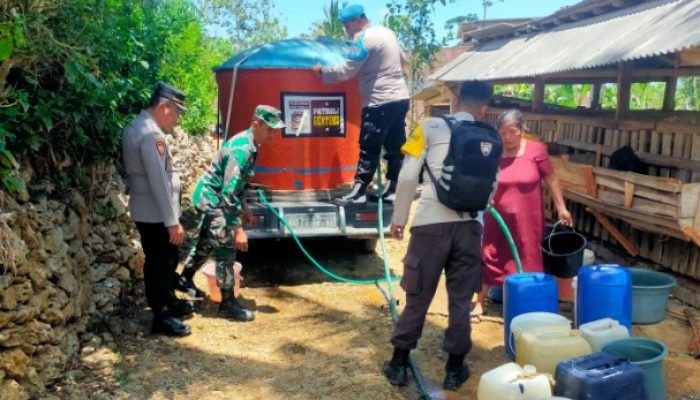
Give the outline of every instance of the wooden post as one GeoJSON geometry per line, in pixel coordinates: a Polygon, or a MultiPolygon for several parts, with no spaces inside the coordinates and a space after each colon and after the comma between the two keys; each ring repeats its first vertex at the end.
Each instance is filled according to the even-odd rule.
{"type": "Polygon", "coordinates": [[[618,242],[627,252],[630,256],[635,257],[639,254],[639,247],[627,238],[609,219],[609,218],[599,211],[590,207],[585,208],[589,213],[593,214],[598,221],[618,242]]]}
{"type": "Polygon", "coordinates": [[[677,83],[678,77],[670,77],[665,79],[665,90],[663,104],[663,111],[675,111],[675,96],[677,87],[677,83]]]}
{"type": "Polygon", "coordinates": [[[538,77],[535,81],[534,95],[533,102],[533,108],[534,106],[533,112],[540,113],[544,112],[544,103],[545,81],[538,77]]]}
{"type": "Polygon", "coordinates": [[[617,105],[615,117],[617,121],[621,120],[629,112],[631,88],[631,83],[632,69],[633,65],[631,61],[618,63],[617,78],[617,105]]]}
{"type": "Polygon", "coordinates": [[[593,90],[590,108],[594,110],[598,110],[602,108],[601,106],[600,99],[602,88],[602,84],[600,83],[595,83],[593,86],[593,90]]]}

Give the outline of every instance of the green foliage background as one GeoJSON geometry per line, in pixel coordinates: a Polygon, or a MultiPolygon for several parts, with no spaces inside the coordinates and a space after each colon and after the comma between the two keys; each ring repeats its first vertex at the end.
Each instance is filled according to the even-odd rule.
{"type": "Polygon", "coordinates": [[[235,39],[247,35],[241,29],[256,30],[265,24],[270,10],[257,16],[248,13],[269,5],[269,0],[214,1],[217,9],[203,8],[193,0],[11,0],[0,4],[0,190],[23,193],[24,185],[18,170],[20,163],[28,163],[37,177],[51,179],[59,188],[81,179],[87,166],[101,160],[118,159],[120,155],[120,139],[124,125],[145,106],[155,83],[162,80],[177,86],[187,94],[189,111],[183,115],[181,125],[188,134],[205,134],[215,122],[216,84],[211,69],[255,41],[274,40],[287,33],[283,30],[269,30],[262,34],[248,34],[244,43],[235,39]],[[238,14],[246,12],[246,24],[226,30],[227,38],[213,38],[207,31],[208,24],[225,15],[238,19],[238,14]]]}

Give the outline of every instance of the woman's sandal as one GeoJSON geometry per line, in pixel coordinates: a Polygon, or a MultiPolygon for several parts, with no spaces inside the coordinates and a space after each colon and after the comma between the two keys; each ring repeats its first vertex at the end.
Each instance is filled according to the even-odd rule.
{"type": "Polygon", "coordinates": [[[477,324],[481,323],[482,319],[483,313],[478,313],[470,312],[470,316],[471,324],[477,324]]]}

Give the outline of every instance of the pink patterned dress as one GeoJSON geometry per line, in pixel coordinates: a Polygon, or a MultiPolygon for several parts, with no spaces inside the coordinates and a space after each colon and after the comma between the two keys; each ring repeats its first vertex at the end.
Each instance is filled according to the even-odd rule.
{"type": "MultiPolygon", "coordinates": [[[[527,140],[523,155],[518,157],[504,157],[500,162],[500,172],[498,178],[498,186],[494,199],[494,206],[503,218],[513,237],[519,253],[524,272],[543,272],[543,265],[541,251],[541,243],[543,236],[544,224],[543,179],[553,173],[554,169],[543,143],[527,140]]],[[[485,213],[482,256],[485,265],[484,272],[484,283],[494,286],[502,286],[505,277],[518,271],[508,243],[500,227],[490,214],[485,213]]]]}

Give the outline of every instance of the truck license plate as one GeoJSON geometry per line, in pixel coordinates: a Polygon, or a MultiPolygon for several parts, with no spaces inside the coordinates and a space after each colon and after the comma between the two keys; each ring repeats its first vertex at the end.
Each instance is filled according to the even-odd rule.
{"type": "Polygon", "coordinates": [[[337,217],[335,212],[320,212],[318,213],[294,213],[286,214],[285,218],[289,224],[294,229],[302,229],[325,228],[337,228],[337,217]]]}

